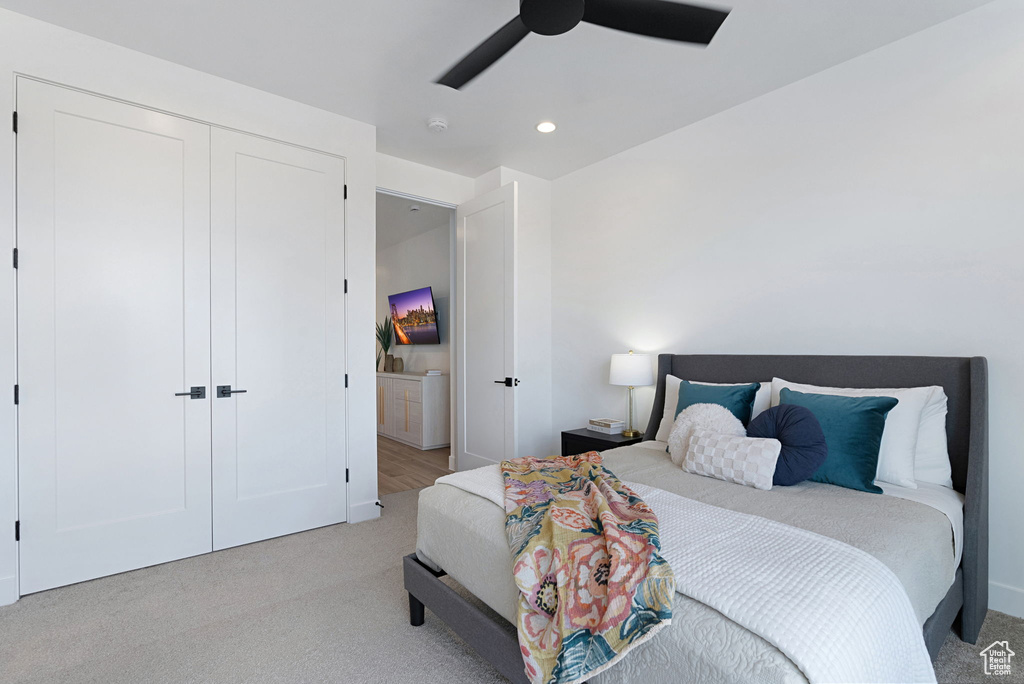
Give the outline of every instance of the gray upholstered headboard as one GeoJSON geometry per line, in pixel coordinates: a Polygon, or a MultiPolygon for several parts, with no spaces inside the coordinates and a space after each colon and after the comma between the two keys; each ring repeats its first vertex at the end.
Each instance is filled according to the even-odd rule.
{"type": "Polygon", "coordinates": [[[683,355],[661,354],[659,358],[657,391],[645,439],[654,439],[664,410],[666,374],[697,381],[731,383],[763,381],[776,377],[799,383],[838,387],[907,387],[941,385],[948,396],[947,433],[954,488],[965,495],[965,529],[963,570],[964,582],[964,632],[977,634],[987,610],[988,571],[988,411],[987,360],[983,357],[838,356],[736,355],[683,355]]]}

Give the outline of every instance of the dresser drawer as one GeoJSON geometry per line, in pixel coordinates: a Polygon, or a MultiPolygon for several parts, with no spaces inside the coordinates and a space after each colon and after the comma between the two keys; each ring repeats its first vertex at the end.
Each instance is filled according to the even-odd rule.
{"type": "Polygon", "coordinates": [[[415,381],[392,379],[392,395],[395,400],[402,401],[406,400],[418,403],[422,401],[422,383],[415,381]]]}
{"type": "Polygon", "coordinates": [[[399,439],[422,446],[422,403],[409,401],[409,402],[402,401],[395,404],[395,413],[393,417],[395,436],[399,439]]]}

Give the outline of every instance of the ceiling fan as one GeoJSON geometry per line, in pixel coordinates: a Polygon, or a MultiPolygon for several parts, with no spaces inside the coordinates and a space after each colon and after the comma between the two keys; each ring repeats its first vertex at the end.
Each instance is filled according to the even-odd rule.
{"type": "Polygon", "coordinates": [[[722,10],[662,0],[520,0],[520,13],[473,50],[435,82],[458,90],[497,61],[531,32],[543,35],[557,35],[570,31],[582,21],[640,35],[705,45],[709,43],[730,12],[722,10]]]}

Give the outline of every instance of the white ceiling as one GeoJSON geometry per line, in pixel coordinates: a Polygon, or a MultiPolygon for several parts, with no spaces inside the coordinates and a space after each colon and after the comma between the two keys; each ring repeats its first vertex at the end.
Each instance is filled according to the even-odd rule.
{"type": "Polygon", "coordinates": [[[452,209],[378,192],[376,196],[376,247],[378,251],[390,247],[415,236],[442,226],[450,226],[452,209]],[[412,206],[420,207],[418,211],[409,211],[412,206]]]}
{"type": "Polygon", "coordinates": [[[431,83],[449,66],[518,12],[518,0],[181,0],[0,0],[0,6],[149,54],[376,125],[381,152],[473,177],[500,165],[547,178],[556,177],[790,83],[986,3],[991,0],[715,0],[734,9],[711,45],[706,49],[633,36],[585,24],[560,37],[529,36],[506,57],[459,92],[431,83]],[[447,118],[451,127],[446,134],[431,134],[425,123],[433,115],[447,118]],[[549,118],[560,126],[554,134],[540,135],[533,126],[549,118]]]}

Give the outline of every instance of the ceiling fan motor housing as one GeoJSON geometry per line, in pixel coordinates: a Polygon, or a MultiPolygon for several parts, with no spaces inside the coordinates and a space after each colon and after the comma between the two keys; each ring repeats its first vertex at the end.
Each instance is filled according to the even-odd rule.
{"type": "Polygon", "coordinates": [[[576,26],[583,20],[585,0],[521,0],[520,9],[520,15],[523,22],[532,32],[543,35],[557,35],[567,32],[576,26]]]}

